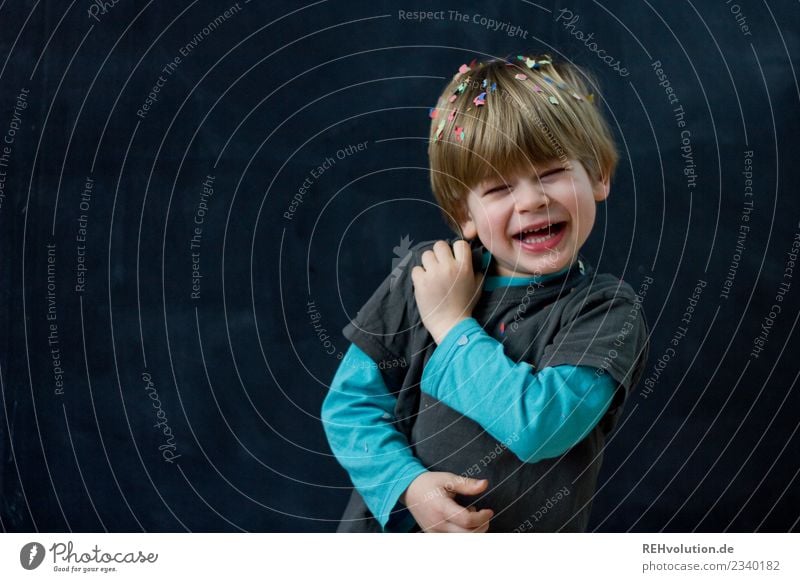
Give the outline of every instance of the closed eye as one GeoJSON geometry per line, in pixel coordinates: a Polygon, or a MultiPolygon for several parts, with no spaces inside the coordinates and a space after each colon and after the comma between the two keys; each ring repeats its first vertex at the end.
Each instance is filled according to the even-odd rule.
{"type": "Polygon", "coordinates": [[[566,168],[557,168],[550,171],[546,172],[541,175],[540,174],[540,179],[547,178],[545,177],[555,176],[561,173],[565,172],[566,168]]]}
{"type": "Polygon", "coordinates": [[[491,188],[484,193],[485,195],[510,189],[512,187],[508,184],[502,184],[491,188]]]}
{"type": "MultiPolygon", "coordinates": [[[[568,167],[566,168],[562,167],[558,167],[538,175],[537,181],[543,179],[547,178],[551,176],[556,176],[572,168],[568,167]]],[[[512,188],[513,186],[509,184],[500,184],[495,186],[494,186],[484,192],[484,195],[488,195],[493,193],[498,192],[504,191],[512,188]]]]}

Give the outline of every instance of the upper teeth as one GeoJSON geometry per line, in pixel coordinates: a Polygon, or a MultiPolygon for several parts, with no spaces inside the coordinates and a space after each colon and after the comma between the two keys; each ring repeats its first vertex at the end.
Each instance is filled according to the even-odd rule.
{"type": "Polygon", "coordinates": [[[549,224],[535,229],[527,229],[521,232],[521,234],[526,234],[540,231],[541,230],[549,228],[551,225],[549,224]]]}

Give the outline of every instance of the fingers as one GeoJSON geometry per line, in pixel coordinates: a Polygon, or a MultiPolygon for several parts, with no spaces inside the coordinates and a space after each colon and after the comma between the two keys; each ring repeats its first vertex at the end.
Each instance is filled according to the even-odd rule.
{"type": "Polygon", "coordinates": [[[433,247],[433,251],[438,262],[443,263],[454,260],[453,254],[451,251],[450,246],[446,241],[442,240],[437,240],[433,247]]]}
{"type": "Polygon", "coordinates": [[[451,521],[443,521],[427,531],[430,533],[487,533],[491,523],[488,520],[477,528],[464,528],[451,521]]]}
{"type": "Polygon", "coordinates": [[[453,477],[447,480],[444,484],[445,490],[466,495],[474,495],[483,491],[488,486],[488,480],[485,479],[479,480],[468,478],[458,475],[453,475],[453,477]]]}
{"type": "Polygon", "coordinates": [[[422,265],[426,271],[430,271],[437,265],[439,261],[436,255],[432,251],[428,250],[422,254],[421,259],[422,265]]]}
{"type": "Polygon", "coordinates": [[[446,520],[441,526],[439,531],[446,533],[472,533],[472,531],[459,526],[452,522],[446,520]]]}
{"type": "Polygon", "coordinates": [[[487,508],[476,512],[463,511],[460,513],[453,516],[449,521],[454,524],[467,530],[472,531],[480,529],[486,530],[490,520],[494,515],[492,510],[487,508]]]}
{"type": "Polygon", "coordinates": [[[446,241],[438,239],[431,249],[424,252],[421,257],[422,264],[426,270],[430,269],[438,264],[453,260],[472,271],[472,252],[468,242],[464,240],[460,240],[455,242],[452,249],[446,241]]]}
{"type": "Polygon", "coordinates": [[[456,261],[467,266],[472,270],[472,254],[470,246],[468,242],[464,240],[459,240],[454,243],[453,248],[454,254],[456,261]]]}
{"type": "Polygon", "coordinates": [[[450,500],[446,504],[445,509],[448,516],[447,518],[448,522],[466,530],[472,530],[484,526],[490,520],[494,512],[490,509],[483,509],[479,511],[470,511],[456,503],[455,501],[450,500]]]}

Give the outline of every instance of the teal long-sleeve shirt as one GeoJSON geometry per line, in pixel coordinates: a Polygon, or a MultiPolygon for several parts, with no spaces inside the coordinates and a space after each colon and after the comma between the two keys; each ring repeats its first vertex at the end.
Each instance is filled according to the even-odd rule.
{"type": "MultiPolygon", "coordinates": [[[[505,355],[502,344],[487,334],[473,318],[466,318],[452,328],[432,355],[423,372],[420,389],[479,424],[498,441],[508,443],[508,449],[524,462],[533,462],[561,455],[583,439],[600,420],[610,404],[616,385],[607,374],[597,375],[593,367],[564,365],[544,368],[535,374],[528,363],[516,363],[505,355]]],[[[332,450],[384,531],[409,531],[414,520],[398,499],[414,479],[428,469],[413,455],[406,437],[391,424],[396,400],[386,386],[375,362],[355,345],[351,345],[337,371],[323,404],[321,418],[332,450]]],[[[485,286],[528,284],[533,278],[486,277],[485,286]]]]}

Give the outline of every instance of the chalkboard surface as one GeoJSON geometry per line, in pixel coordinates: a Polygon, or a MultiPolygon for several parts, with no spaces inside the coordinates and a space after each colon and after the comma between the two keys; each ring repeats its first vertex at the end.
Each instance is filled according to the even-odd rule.
{"type": "Polygon", "coordinates": [[[319,409],[347,343],[340,332],[410,244],[451,236],[433,200],[427,174],[428,109],[461,64],[476,58],[547,52],[593,71],[622,157],[609,196],[583,252],[600,270],[616,274],[642,294],[652,345],[647,369],[608,448],[592,510],[591,531],[797,531],[799,514],[797,409],[800,212],[798,149],[798,29],[795,3],[599,3],[459,2],[458,9],[438,3],[323,2],[40,2],[15,0],[0,3],[0,488],[0,525],[4,531],[212,531],[333,532],[353,485],[327,445],[319,409]]]}

